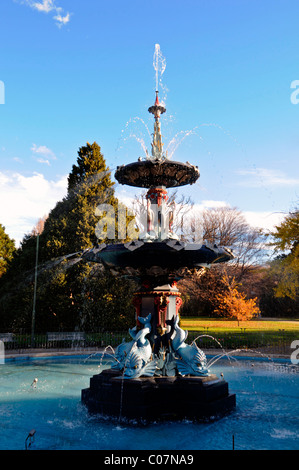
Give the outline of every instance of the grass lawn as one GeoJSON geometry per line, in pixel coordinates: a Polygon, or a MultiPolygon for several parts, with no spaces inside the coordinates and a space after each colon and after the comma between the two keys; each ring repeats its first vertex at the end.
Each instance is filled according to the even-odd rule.
{"type": "Polygon", "coordinates": [[[209,335],[200,339],[203,348],[211,348],[216,345],[208,336],[218,339],[225,349],[229,348],[234,349],[239,347],[244,348],[272,348],[273,352],[277,352],[287,354],[291,352],[290,346],[294,340],[299,340],[299,320],[281,320],[277,319],[244,321],[238,323],[237,321],[216,319],[199,317],[181,317],[180,327],[188,331],[189,342],[202,334],[209,335]]]}
{"type": "Polygon", "coordinates": [[[223,333],[227,332],[236,333],[244,330],[247,332],[251,331],[257,333],[259,332],[264,333],[268,332],[275,333],[275,332],[280,333],[283,329],[285,332],[298,333],[298,339],[299,337],[299,320],[279,320],[281,319],[273,320],[260,320],[240,321],[239,323],[235,320],[227,320],[199,317],[181,317],[181,321],[180,324],[183,329],[187,329],[189,331],[198,331],[207,330],[213,332],[223,333]]]}

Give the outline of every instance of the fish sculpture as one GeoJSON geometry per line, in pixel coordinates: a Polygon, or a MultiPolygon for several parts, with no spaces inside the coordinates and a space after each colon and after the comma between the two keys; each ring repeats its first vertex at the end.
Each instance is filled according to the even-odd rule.
{"type": "Polygon", "coordinates": [[[152,377],[156,371],[157,365],[155,360],[151,360],[146,363],[139,354],[138,350],[131,352],[127,360],[126,365],[123,374],[123,378],[127,379],[138,378],[144,376],[152,377]]]}
{"type": "Polygon", "coordinates": [[[151,313],[146,317],[138,317],[139,322],[144,326],[141,330],[136,327],[129,329],[129,333],[133,341],[121,343],[116,349],[115,356],[116,363],[112,367],[113,369],[122,370],[124,378],[136,378],[142,376],[152,376],[156,369],[156,361],[151,361],[152,351],[150,342],[146,337],[151,331],[151,313]]]}
{"type": "Polygon", "coordinates": [[[188,335],[188,332],[181,329],[178,324],[179,320],[177,315],[173,320],[173,333],[171,339],[171,345],[177,357],[176,359],[176,363],[178,371],[182,376],[188,375],[203,376],[209,376],[209,371],[207,368],[207,360],[205,355],[203,351],[194,343],[191,345],[186,344],[185,341],[188,335]]]}
{"type": "Polygon", "coordinates": [[[155,373],[156,376],[170,376],[172,377],[176,376],[176,371],[177,369],[176,364],[176,360],[173,352],[171,351],[167,351],[165,348],[161,348],[158,355],[155,355],[157,366],[155,373]]]}
{"type": "Polygon", "coordinates": [[[123,370],[126,360],[128,356],[136,347],[136,343],[135,338],[137,333],[136,328],[134,328],[129,330],[129,333],[132,338],[133,339],[129,342],[125,342],[125,339],[120,345],[119,344],[115,350],[114,359],[116,361],[113,365],[112,363],[111,369],[118,370],[123,370]]]}

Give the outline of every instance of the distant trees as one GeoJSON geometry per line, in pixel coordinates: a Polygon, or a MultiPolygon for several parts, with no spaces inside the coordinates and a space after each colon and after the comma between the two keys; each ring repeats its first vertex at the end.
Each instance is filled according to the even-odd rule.
{"type": "Polygon", "coordinates": [[[276,252],[283,252],[272,264],[272,273],[278,275],[279,279],[275,289],[275,295],[278,297],[288,297],[294,300],[298,297],[299,291],[299,208],[294,211],[289,213],[281,224],[275,227],[275,229],[272,233],[273,241],[272,246],[274,246],[276,252]]]}
{"type": "Polygon", "coordinates": [[[270,245],[273,248],[276,255],[275,259],[270,263],[263,279],[263,288],[260,298],[260,306],[264,316],[273,317],[291,317],[298,318],[299,306],[299,210],[296,209],[287,215],[280,225],[276,226],[271,234],[272,238],[270,245]]]}
{"type": "MultiPolygon", "coordinates": [[[[67,194],[50,212],[48,216],[40,219],[31,234],[24,236],[19,249],[15,249],[14,243],[5,232],[4,228],[0,223],[0,330],[30,329],[31,322],[34,282],[34,272],[37,236],[39,236],[39,258],[36,310],[36,331],[80,329],[89,330],[126,329],[134,323],[134,309],[131,303],[132,295],[136,287],[132,282],[122,278],[112,277],[97,264],[86,262],[81,257],[82,251],[98,242],[95,229],[100,218],[96,210],[99,204],[109,204],[115,209],[115,236],[118,236],[119,204],[114,192],[114,184],[99,145],[95,142],[81,147],[78,152],[77,162],[73,166],[68,178],[67,194]]],[[[243,214],[236,208],[228,207],[205,209],[197,220],[193,219],[192,202],[183,196],[179,201],[174,191],[169,200],[169,211],[177,204],[178,216],[174,221],[175,228],[180,228],[184,219],[189,218],[190,229],[181,233],[182,238],[191,241],[197,227],[201,227],[204,244],[230,247],[236,258],[228,263],[211,265],[192,277],[180,281],[179,286],[183,296],[182,314],[230,317],[239,321],[253,317],[261,312],[261,316],[299,316],[299,210],[292,211],[272,233],[272,247],[278,256],[272,263],[264,264],[267,237],[261,230],[253,228],[247,223],[243,214]]],[[[147,208],[142,199],[136,202],[140,212],[147,208]]],[[[104,236],[101,241],[112,243],[117,241],[104,236]]],[[[133,219],[129,215],[127,224],[133,219]]]]}
{"type": "Polygon", "coordinates": [[[185,299],[185,304],[182,309],[182,313],[206,316],[229,316],[239,319],[256,315],[258,310],[256,295],[250,287],[250,280],[255,272],[255,268],[265,256],[265,251],[267,236],[261,230],[251,227],[247,222],[243,214],[236,208],[222,207],[202,210],[201,219],[201,225],[204,243],[230,248],[236,259],[226,264],[215,264],[202,271],[201,275],[180,281],[180,285],[185,299]]]}
{"type": "Polygon", "coordinates": [[[182,293],[184,302],[181,311],[182,315],[216,317],[224,317],[233,319],[240,321],[258,316],[260,313],[258,298],[261,291],[260,284],[262,276],[260,272],[260,268],[252,268],[247,270],[245,274],[239,276],[243,282],[238,282],[236,277],[237,271],[236,266],[218,264],[220,265],[213,265],[209,268],[204,268],[200,274],[191,278],[187,278],[179,282],[179,287],[182,293]]]}
{"type": "Polygon", "coordinates": [[[205,209],[202,214],[203,239],[211,244],[226,247],[232,250],[235,257],[234,261],[230,264],[236,266],[236,276],[239,281],[244,275],[252,266],[260,263],[265,256],[265,251],[267,236],[262,230],[250,226],[247,222],[241,211],[234,207],[233,208],[225,206],[218,208],[205,209]]]}
{"type": "MultiPolygon", "coordinates": [[[[228,293],[227,285],[236,282],[234,292],[238,291],[247,303],[247,307],[251,306],[249,301],[254,301],[253,308],[260,308],[261,316],[272,317],[298,317],[299,305],[299,210],[291,211],[282,223],[270,234],[271,242],[267,242],[267,236],[255,229],[249,227],[240,211],[224,208],[224,210],[212,209],[209,213],[206,209],[203,219],[204,237],[212,243],[231,247],[235,255],[235,260],[226,264],[213,265],[208,269],[203,270],[200,277],[196,277],[179,281],[185,301],[181,310],[183,314],[208,316],[223,315],[224,311],[228,312],[228,298],[221,297],[228,293]],[[275,250],[276,258],[272,261],[263,254],[271,248],[275,250]],[[222,308],[218,303],[222,299],[222,308]],[[222,282],[226,276],[227,282],[222,282]]],[[[241,301],[240,299],[239,310],[241,311],[241,301]]]]}

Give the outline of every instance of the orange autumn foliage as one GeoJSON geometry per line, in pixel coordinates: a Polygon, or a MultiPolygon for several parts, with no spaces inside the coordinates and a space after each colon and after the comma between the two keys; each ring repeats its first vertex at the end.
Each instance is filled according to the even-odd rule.
{"type": "Polygon", "coordinates": [[[215,313],[220,316],[228,318],[235,319],[239,321],[249,320],[257,316],[261,312],[256,304],[257,298],[251,299],[247,299],[245,295],[238,291],[238,285],[234,278],[230,281],[227,275],[223,275],[222,281],[226,288],[223,292],[216,295],[216,297],[218,304],[217,308],[215,309],[215,313]]]}

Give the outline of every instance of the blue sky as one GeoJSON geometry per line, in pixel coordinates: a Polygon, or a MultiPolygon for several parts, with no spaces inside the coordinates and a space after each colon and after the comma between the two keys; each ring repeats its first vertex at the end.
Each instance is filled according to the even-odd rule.
{"type": "MultiPolygon", "coordinates": [[[[144,0],[0,0],[0,36],[1,46],[0,79],[4,87],[4,104],[0,104],[0,221],[17,241],[65,195],[66,177],[76,160],[78,148],[88,142],[98,142],[110,168],[133,161],[144,155],[141,145],[133,135],[150,147],[149,136],[141,118],[152,133],[153,121],[147,110],[154,100],[155,78],[153,59],[155,44],[159,44],[167,64],[162,80],[160,95],[165,99],[167,110],[161,121],[165,149],[176,134],[178,140],[188,131],[192,131],[179,145],[172,158],[197,164],[201,174],[199,183],[179,191],[191,196],[199,207],[225,204],[238,207],[252,224],[269,228],[298,203],[299,171],[299,104],[291,101],[292,82],[299,79],[299,2],[287,0],[162,0],[156,3],[144,0]]],[[[119,194],[124,198],[133,194],[129,188],[118,187],[119,194]]]]}

